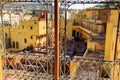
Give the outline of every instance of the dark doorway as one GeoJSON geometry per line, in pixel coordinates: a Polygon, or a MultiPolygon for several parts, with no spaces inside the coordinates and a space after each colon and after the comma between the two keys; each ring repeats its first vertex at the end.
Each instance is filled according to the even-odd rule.
{"type": "Polygon", "coordinates": [[[75,39],[75,36],[76,30],[73,30],[72,33],[72,35],[75,39]]]}
{"type": "Polygon", "coordinates": [[[79,32],[77,32],[77,38],[79,38],[79,32]]]}

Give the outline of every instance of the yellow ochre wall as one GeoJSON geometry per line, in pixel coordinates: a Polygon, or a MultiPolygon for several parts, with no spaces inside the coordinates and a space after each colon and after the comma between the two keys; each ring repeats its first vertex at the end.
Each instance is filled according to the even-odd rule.
{"type": "Polygon", "coordinates": [[[77,66],[77,62],[73,61],[71,61],[70,64],[70,77],[74,76],[77,66]]]}
{"type": "Polygon", "coordinates": [[[92,17],[91,11],[87,9],[86,8],[83,12],[84,18],[87,19],[91,19],[92,17]]]}
{"type": "Polygon", "coordinates": [[[66,31],[66,36],[68,39],[72,39],[72,34],[73,22],[74,21],[70,20],[67,22],[66,31]]]}
{"type": "MultiPolygon", "coordinates": [[[[35,44],[37,42],[36,37],[36,36],[46,34],[46,21],[44,20],[40,20],[39,22],[38,18],[35,18],[35,20],[30,20],[20,21],[20,23],[18,27],[10,27],[10,33],[12,48],[8,49],[11,51],[12,50],[14,51],[21,50],[32,44],[35,44]],[[16,48],[16,42],[18,42],[19,46],[20,47],[16,48]],[[13,48],[13,42],[15,42],[15,48],[13,48]],[[26,37],[27,42],[25,44],[24,40],[26,37]],[[32,26],[32,30],[31,28],[32,26]],[[32,40],[31,38],[32,36],[32,40]]],[[[68,39],[72,39],[72,32],[73,22],[72,20],[68,20],[67,22],[66,31],[67,35],[66,35],[68,39]]],[[[42,42],[44,44],[46,44],[46,37],[43,38],[39,41],[42,42]]],[[[61,20],[60,25],[60,27],[64,27],[64,20],[61,20]]],[[[5,30],[9,37],[9,29],[7,26],[5,30]]],[[[50,23],[52,22],[49,21],[50,24],[47,26],[54,26],[54,22],[50,23]]]]}
{"type": "MultiPolygon", "coordinates": [[[[27,47],[28,46],[32,45],[30,44],[35,44],[36,40],[36,36],[46,34],[46,21],[44,20],[39,21],[38,18],[33,19],[35,20],[20,21],[20,23],[18,27],[10,27],[10,31],[11,42],[12,48],[8,49],[10,50],[17,51],[17,50],[21,50],[27,47]],[[13,42],[15,42],[15,48],[13,48],[13,42]],[[18,42],[18,48],[16,48],[16,42],[18,42]],[[25,40],[26,38],[26,42],[25,44],[25,40]]],[[[5,27],[5,33],[7,33],[9,38],[9,28],[9,27],[5,27]]],[[[46,38],[45,37],[40,41],[43,43],[47,42],[46,41],[46,38]]]]}
{"type": "Polygon", "coordinates": [[[118,59],[120,59],[120,33],[119,31],[118,38],[117,46],[116,57],[118,59]]]}
{"type": "MultiPolygon", "coordinates": [[[[66,26],[66,38],[68,39],[72,39],[72,34],[73,22],[70,18],[68,21],[67,19],[66,26]]],[[[59,24],[60,28],[60,32],[62,32],[63,31],[65,27],[65,23],[64,20],[60,19],[59,24]]],[[[52,19],[52,25],[54,29],[54,21],[52,19]]],[[[61,37],[64,37],[64,34],[61,33],[61,37]]]]}
{"type": "MultiPolygon", "coordinates": [[[[40,21],[39,24],[39,35],[43,35],[46,34],[46,21],[40,21]]],[[[46,37],[43,37],[41,40],[41,44],[44,45],[42,44],[46,44],[46,37]]]]}
{"type": "Polygon", "coordinates": [[[92,51],[104,51],[105,46],[104,43],[94,42],[92,42],[88,40],[87,43],[87,48],[92,51]]]}
{"type": "Polygon", "coordinates": [[[111,13],[110,20],[111,21],[107,22],[107,26],[106,37],[105,50],[104,60],[112,60],[113,61],[114,60],[115,52],[115,47],[116,39],[116,35],[118,23],[118,11],[116,10],[111,10],[111,13]]]}
{"type": "MultiPolygon", "coordinates": [[[[118,38],[117,42],[118,40],[117,45],[117,49],[116,50],[118,51],[115,51],[116,38],[117,36],[116,37],[118,22],[118,10],[111,10],[110,20],[108,21],[107,26],[106,41],[105,47],[105,51],[104,60],[108,60],[113,61],[120,58],[120,51],[119,53],[120,49],[120,36],[118,33],[118,38]]],[[[112,79],[113,80],[118,80],[120,77],[119,73],[120,69],[119,66],[120,68],[120,64],[118,63],[115,64],[110,66],[112,67],[110,70],[110,75],[112,79]]]]}

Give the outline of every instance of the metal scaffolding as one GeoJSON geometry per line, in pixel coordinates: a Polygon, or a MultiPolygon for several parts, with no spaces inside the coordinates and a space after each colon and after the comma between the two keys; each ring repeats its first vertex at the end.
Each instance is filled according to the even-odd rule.
{"type": "Polygon", "coordinates": [[[72,61],[77,63],[77,66],[75,70],[74,69],[74,74],[72,76],[70,80],[81,80],[85,79],[86,80],[102,80],[100,79],[105,80],[103,79],[110,80],[119,80],[120,75],[119,77],[120,70],[119,66],[120,68],[120,62],[119,60],[113,61],[108,61],[96,60],[82,59],[84,58],[77,60],[72,61]],[[117,74],[114,74],[115,73],[117,74]]]}
{"type": "MultiPolygon", "coordinates": [[[[59,25],[59,3],[64,4],[61,6],[65,6],[65,17],[67,17],[67,13],[66,8],[70,7],[73,4],[88,4],[107,3],[120,3],[120,1],[118,0],[75,0],[32,0],[3,0],[5,1],[0,1],[1,5],[0,4],[1,12],[1,19],[2,23],[0,27],[0,29],[2,33],[0,33],[0,76],[0,80],[5,80],[8,78],[11,80],[53,80],[100,80],[104,78],[108,79],[109,80],[119,80],[120,68],[120,62],[119,60],[113,61],[106,61],[91,59],[81,58],[77,58],[69,59],[65,58],[65,55],[61,55],[61,52],[65,54],[66,54],[66,49],[63,49],[67,47],[68,46],[61,45],[62,41],[59,34],[65,34],[65,38],[66,36],[66,24],[67,18],[65,18],[65,24],[64,29],[61,29],[62,31],[58,30],[60,29],[59,25]],[[52,4],[54,1],[54,10],[55,16],[54,23],[55,21],[54,27],[55,25],[54,30],[55,32],[52,31],[50,26],[47,26],[48,22],[46,17],[46,31],[47,37],[45,38],[49,38],[50,42],[49,45],[47,40],[46,44],[47,43],[46,51],[47,55],[37,53],[33,53],[35,54],[29,52],[25,54],[23,53],[12,53],[6,52],[5,45],[4,30],[2,16],[2,6],[6,3],[13,3],[15,2],[37,2],[45,4],[52,4]],[[74,69],[71,64],[71,62],[76,63],[76,68],[74,69]],[[50,48],[51,44],[54,44],[55,42],[55,47],[51,47],[50,48]],[[73,68],[73,73],[71,76],[70,73],[73,68]],[[1,59],[4,59],[3,63],[2,65],[1,59]],[[116,75],[112,76],[113,73],[116,72],[116,75]],[[3,78],[2,76],[3,73],[3,78]],[[54,36],[53,34],[54,32],[54,36]]],[[[46,14],[47,16],[47,12],[46,10],[46,14]]],[[[66,38],[65,41],[66,43],[66,38]]]]}

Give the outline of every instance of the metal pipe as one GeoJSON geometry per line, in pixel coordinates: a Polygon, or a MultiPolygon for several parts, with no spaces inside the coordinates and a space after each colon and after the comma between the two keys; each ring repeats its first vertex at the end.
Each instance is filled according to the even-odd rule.
{"type": "Polygon", "coordinates": [[[48,34],[49,36],[48,31],[48,3],[46,3],[46,35],[47,33],[46,38],[46,46],[47,56],[48,54],[48,34]]]}
{"type": "Polygon", "coordinates": [[[66,4],[66,0],[65,1],[65,42],[64,46],[65,44],[64,51],[64,58],[66,54],[66,48],[67,46],[66,41],[67,43],[66,38],[66,33],[67,21],[67,13],[66,4]]]}
{"type": "Polygon", "coordinates": [[[54,13],[55,17],[54,19],[55,33],[55,51],[54,64],[54,80],[59,80],[59,3],[58,5],[59,0],[55,0],[54,3],[55,7],[54,5],[54,13]]]}
{"type": "MultiPolygon", "coordinates": [[[[5,50],[5,41],[4,32],[3,21],[3,17],[2,10],[3,6],[2,2],[0,2],[1,4],[0,9],[1,7],[0,11],[1,9],[0,13],[1,11],[1,16],[0,14],[1,18],[1,26],[2,32],[1,30],[2,34],[2,38],[1,36],[2,40],[1,38],[2,46],[4,55],[6,51],[5,50]]],[[[2,51],[1,53],[2,49],[0,52],[0,80],[2,80],[2,51]]]]}
{"type": "Polygon", "coordinates": [[[12,13],[9,13],[10,19],[9,30],[9,34],[10,46],[9,45],[10,49],[12,47],[11,44],[11,30],[10,32],[12,25],[11,14],[12,13]]]}
{"type": "Polygon", "coordinates": [[[3,14],[2,9],[4,5],[3,3],[1,6],[1,24],[3,36],[2,35],[3,41],[3,45],[4,53],[6,53],[6,49],[5,40],[5,35],[4,28],[3,24],[4,26],[3,21],[3,14]]]}
{"type": "Polygon", "coordinates": [[[67,34],[66,36],[67,23],[67,14],[66,3],[67,5],[66,0],[65,1],[65,23],[64,21],[65,25],[64,23],[65,27],[65,34],[64,38],[65,36],[64,41],[64,62],[63,60],[64,63],[63,72],[65,75],[66,68],[65,64],[66,58],[65,59],[66,54],[67,42],[67,37],[66,39],[67,34]]]}
{"type": "MultiPolygon", "coordinates": [[[[49,37],[48,28],[48,6],[49,6],[47,2],[46,5],[46,47],[47,57],[48,55],[48,45],[49,47],[48,42],[48,35],[49,37]]],[[[47,73],[49,73],[49,68],[48,67],[49,65],[47,60],[47,73]]]]}

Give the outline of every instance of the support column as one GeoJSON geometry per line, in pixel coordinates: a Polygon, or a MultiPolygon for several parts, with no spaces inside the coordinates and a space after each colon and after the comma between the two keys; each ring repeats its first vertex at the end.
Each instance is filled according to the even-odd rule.
{"type": "Polygon", "coordinates": [[[54,9],[54,11],[55,15],[54,13],[55,17],[54,21],[55,31],[55,52],[54,65],[54,80],[59,80],[59,4],[58,6],[59,0],[54,0],[54,6],[55,4],[54,9]]]}
{"type": "Polygon", "coordinates": [[[1,22],[1,27],[0,25],[1,29],[0,31],[2,35],[0,37],[0,46],[1,44],[0,53],[0,80],[4,80],[2,78],[2,54],[6,51],[3,49],[5,49],[4,36],[3,21],[2,8],[2,1],[0,1],[0,10],[1,22]]]}

